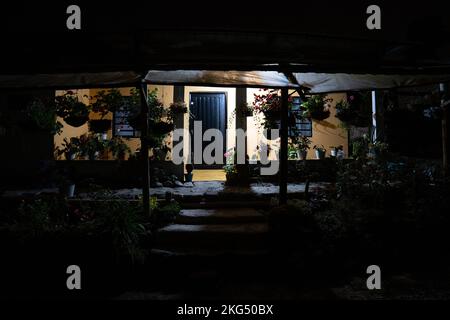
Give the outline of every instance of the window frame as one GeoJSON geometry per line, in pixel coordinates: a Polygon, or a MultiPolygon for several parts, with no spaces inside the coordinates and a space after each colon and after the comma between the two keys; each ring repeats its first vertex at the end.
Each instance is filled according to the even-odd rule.
{"type": "Polygon", "coordinates": [[[290,117],[291,113],[295,113],[299,115],[296,122],[295,130],[292,130],[290,126],[288,129],[288,136],[290,137],[299,136],[303,136],[311,138],[313,135],[312,119],[302,117],[303,112],[300,108],[301,104],[302,103],[301,98],[296,96],[297,97],[292,97],[292,105],[290,109],[289,110],[289,115],[290,117]],[[303,129],[299,127],[303,125],[307,125],[310,127],[307,129],[303,129]],[[292,110],[294,105],[298,105],[298,109],[294,110],[292,110]],[[302,120],[297,120],[300,119],[302,120]]]}

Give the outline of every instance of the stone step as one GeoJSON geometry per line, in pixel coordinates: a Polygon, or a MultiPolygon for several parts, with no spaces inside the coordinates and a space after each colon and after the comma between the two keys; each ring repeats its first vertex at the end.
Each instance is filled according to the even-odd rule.
{"type": "Polygon", "coordinates": [[[241,223],[264,222],[266,217],[253,208],[216,208],[214,209],[182,209],[176,220],[176,223],[189,225],[196,224],[236,224],[241,223]]]}
{"type": "Polygon", "coordinates": [[[246,251],[261,250],[266,249],[268,232],[268,225],[265,223],[242,223],[240,224],[175,224],[167,226],[159,230],[156,236],[155,248],[158,249],[178,252],[183,251],[213,250],[219,252],[246,251]]]}
{"type": "Polygon", "coordinates": [[[270,201],[266,200],[252,200],[250,199],[246,201],[230,201],[208,200],[204,199],[206,198],[202,198],[195,201],[181,201],[180,204],[182,208],[189,209],[203,209],[226,208],[263,208],[267,209],[270,205],[270,201]]]}

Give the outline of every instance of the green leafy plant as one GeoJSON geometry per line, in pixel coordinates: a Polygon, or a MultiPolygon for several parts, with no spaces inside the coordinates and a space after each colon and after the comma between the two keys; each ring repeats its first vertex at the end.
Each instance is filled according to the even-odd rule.
{"type": "Polygon", "coordinates": [[[78,95],[72,91],[66,91],[63,95],[57,96],[55,98],[56,113],[59,117],[63,118],[66,123],[70,125],[75,127],[79,127],[85,124],[89,119],[90,107],[83,102],[79,100],[78,95]]]}
{"type": "Polygon", "coordinates": [[[255,115],[264,115],[263,124],[264,129],[271,129],[278,128],[278,123],[280,120],[281,102],[281,98],[279,95],[277,90],[261,90],[265,92],[262,94],[254,94],[253,111],[255,115]]]}
{"type": "Polygon", "coordinates": [[[112,121],[108,119],[95,119],[89,121],[89,130],[94,133],[105,133],[109,130],[111,129],[112,121]]]}
{"type": "Polygon", "coordinates": [[[59,135],[62,131],[63,126],[60,122],[56,120],[56,112],[54,106],[50,103],[45,103],[41,98],[36,98],[31,101],[27,107],[26,111],[27,115],[33,122],[37,128],[47,131],[54,135],[55,134],[59,135]]]}
{"type": "Polygon", "coordinates": [[[181,115],[183,115],[189,113],[189,117],[192,117],[192,114],[190,113],[186,104],[184,101],[178,101],[170,104],[169,109],[167,115],[168,119],[172,122],[178,117],[181,115]]]}
{"type": "Polygon", "coordinates": [[[57,147],[56,149],[56,153],[58,157],[59,157],[64,154],[66,159],[67,160],[71,160],[73,159],[80,153],[81,149],[81,142],[79,138],[75,137],[71,137],[70,140],[67,137],[63,139],[62,148],[57,147]]]}
{"type": "Polygon", "coordinates": [[[296,145],[299,150],[304,151],[310,149],[310,145],[312,141],[307,137],[302,135],[292,138],[295,145],[296,145]]]}
{"type": "Polygon", "coordinates": [[[102,90],[98,92],[95,96],[90,98],[94,101],[91,104],[91,108],[93,112],[100,114],[102,120],[109,112],[114,112],[122,107],[125,101],[123,96],[118,89],[110,89],[108,90],[102,90]]]}
{"type": "Polygon", "coordinates": [[[312,148],[315,150],[318,150],[320,152],[326,152],[326,150],[324,146],[322,145],[316,145],[312,148]]]}
{"type": "Polygon", "coordinates": [[[370,92],[348,92],[346,100],[342,100],[336,103],[336,117],[340,120],[346,125],[349,126],[366,127],[370,125],[371,113],[371,97],[370,92]]]}
{"type": "Polygon", "coordinates": [[[121,137],[115,137],[114,138],[108,141],[106,146],[108,150],[112,152],[113,156],[119,159],[124,159],[126,155],[131,153],[131,150],[121,137]]]}
{"type": "Polygon", "coordinates": [[[142,261],[147,254],[147,250],[141,246],[142,238],[146,236],[147,234],[141,214],[141,207],[136,204],[131,204],[127,201],[116,199],[110,199],[107,201],[102,201],[95,207],[95,218],[92,222],[95,230],[100,233],[111,239],[115,254],[118,259],[124,256],[129,257],[133,263],[137,261],[142,261]]]}
{"type": "Polygon", "coordinates": [[[254,111],[253,107],[249,104],[247,103],[245,103],[239,107],[234,108],[230,117],[229,118],[229,124],[231,125],[238,114],[243,118],[252,116],[254,111]]]}
{"type": "MultiPolygon", "coordinates": [[[[174,129],[173,118],[173,113],[171,116],[170,108],[168,109],[164,108],[163,103],[159,100],[157,95],[158,91],[156,89],[147,93],[147,103],[149,107],[148,122],[149,128],[149,132],[146,138],[150,148],[160,148],[166,145],[165,140],[170,132],[174,129]]],[[[136,90],[130,90],[131,98],[124,108],[124,112],[128,113],[127,119],[128,123],[136,129],[140,130],[141,126],[140,123],[140,93],[136,90]]],[[[185,111],[182,106],[178,105],[173,107],[172,110],[185,111]]]]}
{"type": "Polygon", "coordinates": [[[151,218],[152,226],[156,229],[169,224],[173,223],[181,210],[181,207],[177,201],[171,201],[163,205],[158,205],[153,208],[151,218]]]}
{"type": "Polygon", "coordinates": [[[310,149],[311,140],[307,137],[302,135],[298,135],[290,138],[288,146],[289,150],[288,151],[289,156],[291,159],[295,159],[299,157],[301,160],[306,159],[306,154],[308,149],[310,149]]]}
{"type": "Polygon", "coordinates": [[[316,94],[318,95],[313,95],[309,97],[306,101],[304,101],[301,105],[303,112],[303,116],[306,117],[321,121],[329,117],[330,115],[329,104],[333,99],[327,98],[325,94],[316,94]]]}
{"type": "Polygon", "coordinates": [[[106,143],[100,139],[100,137],[96,135],[88,134],[90,135],[87,134],[80,136],[80,151],[83,156],[87,156],[90,160],[95,160],[97,154],[104,151],[106,147],[106,143]]]}

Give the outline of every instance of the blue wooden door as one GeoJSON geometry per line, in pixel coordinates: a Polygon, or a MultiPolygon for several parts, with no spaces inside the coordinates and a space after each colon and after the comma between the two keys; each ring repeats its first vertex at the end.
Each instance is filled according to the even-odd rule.
{"type": "MultiPolygon", "coordinates": [[[[223,140],[223,145],[222,156],[225,152],[226,144],[226,127],[227,121],[226,98],[226,94],[222,92],[216,93],[190,93],[190,111],[192,115],[192,119],[190,121],[191,142],[193,141],[194,136],[193,132],[194,126],[194,121],[202,121],[202,134],[209,129],[218,129],[222,132],[223,140]]],[[[202,152],[207,145],[212,142],[203,142],[202,148],[202,152]]],[[[221,167],[224,165],[218,164],[220,165],[207,166],[209,167],[221,167]]],[[[191,143],[191,149],[194,153],[194,145],[191,143]]],[[[206,166],[204,163],[203,166],[206,166]]]]}

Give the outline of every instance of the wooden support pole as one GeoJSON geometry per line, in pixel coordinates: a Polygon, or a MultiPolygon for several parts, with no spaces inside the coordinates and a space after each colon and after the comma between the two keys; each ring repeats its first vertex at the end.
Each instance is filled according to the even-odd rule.
{"type": "Polygon", "coordinates": [[[449,171],[450,149],[450,141],[449,136],[450,132],[449,125],[449,116],[450,118],[449,110],[450,96],[449,91],[448,84],[440,84],[441,100],[441,107],[443,108],[442,127],[442,143],[443,165],[443,171],[445,176],[448,177],[450,173],[449,171]]]}
{"type": "Polygon", "coordinates": [[[236,102],[235,125],[236,133],[235,144],[237,153],[241,159],[236,166],[236,169],[240,180],[243,185],[247,185],[250,181],[249,176],[249,171],[247,159],[247,136],[245,136],[244,141],[240,141],[238,133],[239,129],[246,133],[247,131],[247,118],[245,112],[247,104],[247,88],[242,87],[240,88],[236,88],[236,102]],[[244,160],[245,164],[239,162],[244,160]]]}
{"type": "Polygon", "coordinates": [[[279,204],[282,205],[287,203],[287,187],[288,165],[288,101],[289,97],[287,88],[283,88],[281,91],[281,114],[280,137],[280,154],[279,165],[280,163],[279,172],[279,204]]]}
{"type": "MultiPolygon", "coordinates": [[[[173,98],[173,102],[185,102],[185,87],[183,86],[174,86],[173,98]]],[[[184,121],[185,119],[184,114],[179,114],[175,117],[174,122],[174,124],[176,129],[184,129],[185,125],[184,121]]],[[[184,171],[185,173],[184,163],[176,166],[176,175],[180,181],[184,181],[184,171]]],[[[183,136],[182,140],[177,143],[184,144],[184,140],[185,138],[183,136]]],[[[177,145],[172,141],[172,148],[173,148],[177,145]]],[[[184,150],[182,150],[182,152],[181,156],[184,157],[184,150]]]]}
{"type": "Polygon", "coordinates": [[[144,82],[137,85],[137,89],[140,94],[141,110],[141,119],[142,123],[141,130],[141,152],[143,171],[143,182],[142,186],[143,190],[143,199],[142,197],[144,214],[150,216],[150,172],[149,153],[148,136],[149,126],[148,119],[149,107],[147,101],[147,86],[144,82]]]}

